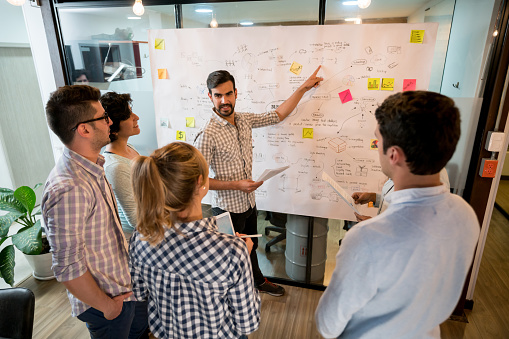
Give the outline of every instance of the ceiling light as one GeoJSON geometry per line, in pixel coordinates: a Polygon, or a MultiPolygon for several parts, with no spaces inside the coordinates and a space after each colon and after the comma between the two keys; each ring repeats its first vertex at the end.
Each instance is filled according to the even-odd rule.
{"type": "Polygon", "coordinates": [[[136,0],[134,5],[133,7],[133,11],[136,15],[140,16],[144,14],[144,7],[142,3],[142,0],[136,0]]]}
{"type": "Polygon", "coordinates": [[[358,0],[357,3],[358,7],[362,9],[364,9],[370,6],[371,2],[371,0],[358,0]]]}
{"type": "Polygon", "coordinates": [[[211,9],[203,8],[202,8],[195,9],[195,12],[200,13],[211,13],[214,11],[211,9]]]}
{"type": "Polygon", "coordinates": [[[240,22],[240,25],[245,26],[252,26],[253,24],[253,22],[249,21],[244,21],[240,22]]]}
{"type": "Polygon", "coordinates": [[[137,16],[135,17],[129,16],[131,17],[127,17],[127,19],[136,20],[141,20],[141,17],[137,16]]]}
{"type": "Polygon", "coordinates": [[[209,25],[210,25],[211,28],[216,28],[218,27],[218,23],[215,17],[213,17],[209,25]]]}
{"type": "Polygon", "coordinates": [[[25,2],[25,0],[8,0],[6,1],[13,5],[18,6],[22,6],[25,2]]]}
{"type": "Polygon", "coordinates": [[[342,4],[348,6],[354,5],[358,5],[358,1],[343,1],[342,4]]]}

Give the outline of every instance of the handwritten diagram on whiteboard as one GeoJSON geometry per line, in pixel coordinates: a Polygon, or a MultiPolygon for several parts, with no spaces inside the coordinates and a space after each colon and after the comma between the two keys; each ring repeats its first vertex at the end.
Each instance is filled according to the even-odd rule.
{"type": "MultiPolygon", "coordinates": [[[[211,116],[213,106],[207,94],[206,79],[210,72],[223,69],[228,71],[235,77],[238,94],[235,111],[260,113],[274,110],[298,88],[318,66],[322,65],[319,75],[325,79],[320,86],[306,93],[294,111],[280,124],[253,130],[253,178],[257,178],[267,169],[290,166],[287,170],[263,184],[255,193],[258,209],[295,214],[341,219],[354,220],[353,212],[326,182],[321,179],[324,170],[347,192],[364,191],[379,192],[386,179],[378,162],[377,140],[374,135],[376,124],[374,113],[379,104],[389,95],[405,90],[424,90],[428,88],[438,24],[432,23],[412,24],[308,26],[204,29],[149,30],[151,69],[153,83],[158,145],[162,146],[177,140],[193,143],[195,136],[211,116]]],[[[373,216],[377,209],[360,206],[360,213],[373,216]]]]}

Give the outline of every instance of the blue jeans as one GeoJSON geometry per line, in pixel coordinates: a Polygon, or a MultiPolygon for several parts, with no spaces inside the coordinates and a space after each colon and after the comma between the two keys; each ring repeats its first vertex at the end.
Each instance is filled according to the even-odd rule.
{"type": "Polygon", "coordinates": [[[122,311],[118,317],[112,320],[105,319],[102,312],[92,307],[78,316],[77,318],[85,323],[90,333],[91,339],[105,339],[109,338],[113,339],[122,338],[136,339],[143,338],[148,338],[147,330],[148,324],[147,302],[129,301],[123,303],[122,311]]]}

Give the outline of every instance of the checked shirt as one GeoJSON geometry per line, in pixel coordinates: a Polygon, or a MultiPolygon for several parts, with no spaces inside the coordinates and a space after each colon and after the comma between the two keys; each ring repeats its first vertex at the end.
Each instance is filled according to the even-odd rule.
{"type": "MultiPolygon", "coordinates": [[[[203,155],[215,175],[214,179],[225,181],[236,181],[246,179],[252,179],[253,146],[252,129],[276,124],[280,121],[276,112],[272,111],[264,114],[243,113],[235,112],[235,127],[231,124],[213,112],[211,119],[197,136],[194,145],[203,155]]],[[[234,213],[242,213],[255,206],[255,192],[247,193],[238,190],[211,190],[212,200],[212,206],[234,213]]]]}
{"type": "MultiPolygon", "coordinates": [[[[104,159],[100,154],[96,164],[65,147],[64,152],[47,179],[45,186],[41,205],[44,222],[44,229],[51,247],[52,255],[52,269],[59,282],[73,280],[82,276],[85,272],[89,271],[102,291],[112,297],[131,291],[131,284],[128,263],[127,243],[123,234],[112,190],[105,176],[103,167],[104,159]]],[[[72,315],[76,317],[91,307],[68,292],[68,296],[72,307],[72,315]]],[[[133,301],[134,297],[129,297],[126,301],[133,301]]]]}
{"type": "Polygon", "coordinates": [[[237,237],[221,233],[217,229],[214,217],[187,223],[176,223],[173,228],[166,230],[163,241],[155,246],[149,245],[136,230],[133,234],[130,243],[130,267],[133,285],[133,290],[137,300],[148,300],[149,327],[156,338],[238,338],[243,334],[250,334],[258,328],[260,319],[260,300],[259,293],[254,285],[247,248],[243,240],[237,237]]]}

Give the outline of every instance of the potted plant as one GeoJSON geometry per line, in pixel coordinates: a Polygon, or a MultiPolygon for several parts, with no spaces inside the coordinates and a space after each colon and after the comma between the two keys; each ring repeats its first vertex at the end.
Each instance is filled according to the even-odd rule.
{"type": "MultiPolygon", "coordinates": [[[[49,253],[49,245],[46,239],[42,235],[41,220],[36,220],[36,215],[40,214],[40,206],[35,206],[36,200],[36,196],[34,190],[43,185],[39,183],[33,189],[27,186],[21,186],[14,191],[7,188],[0,188],[0,210],[10,212],[0,217],[0,247],[8,238],[12,238],[12,245],[5,246],[0,252],[0,275],[6,282],[12,286],[14,282],[15,253],[14,246],[27,256],[27,259],[34,270],[34,277],[39,278],[37,271],[30,261],[30,256],[48,253],[45,257],[52,257],[49,253]],[[14,222],[19,224],[23,227],[15,234],[9,235],[9,231],[14,222]]],[[[49,260],[49,266],[51,266],[51,258],[49,260]]],[[[47,262],[47,258],[42,260],[47,262]]]]}

